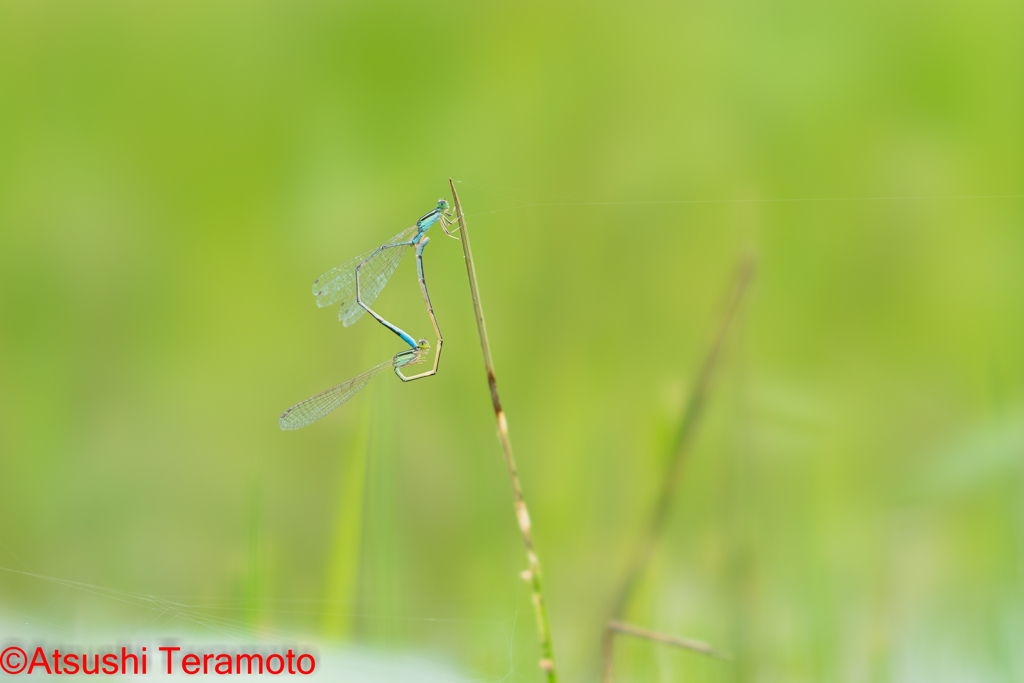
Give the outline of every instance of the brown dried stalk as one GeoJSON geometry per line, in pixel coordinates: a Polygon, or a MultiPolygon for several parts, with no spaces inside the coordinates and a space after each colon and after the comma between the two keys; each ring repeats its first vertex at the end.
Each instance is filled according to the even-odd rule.
{"type": "Polygon", "coordinates": [[[515,511],[519,527],[526,549],[528,568],[523,574],[523,578],[530,582],[542,657],[539,662],[540,668],[546,672],[548,683],[558,683],[549,625],[542,587],[540,563],[533,544],[530,518],[522,493],[509,436],[507,420],[501,406],[479,293],[476,274],[464,215],[454,183],[450,178],[450,184],[462,242],[472,298],[492,402],[497,422],[499,438],[510,477],[513,494],[515,511]]]}

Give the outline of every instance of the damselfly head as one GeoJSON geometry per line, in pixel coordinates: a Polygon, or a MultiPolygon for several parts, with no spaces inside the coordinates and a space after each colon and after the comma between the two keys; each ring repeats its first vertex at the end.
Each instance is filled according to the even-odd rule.
{"type": "Polygon", "coordinates": [[[418,349],[421,350],[428,350],[430,347],[428,341],[425,339],[421,339],[418,343],[418,349]]]}
{"type": "Polygon", "coordinates": [[[437,208],[441,210],[447,210],[449,206],[446,200],[442,198],[438,200],[437,208]]]}

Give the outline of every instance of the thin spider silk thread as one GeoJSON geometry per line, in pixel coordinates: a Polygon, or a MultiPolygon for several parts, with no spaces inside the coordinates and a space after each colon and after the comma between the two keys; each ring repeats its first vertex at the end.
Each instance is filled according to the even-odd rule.
{"type": "MultiPolygon", "coordinates": [[[[142,632],[148,629],[165,627],[178,619],[201,626],[230,639],[271,637],[289,639],[300,639],[306,636],[299,632],[263,626],[253,627],[244,621],[202,612],[198,610],[237,610],[241,606],[217,602],[210,604],[195,603],[189,604],[181,596],[163,596],[137,593],[1,566],[0,571],[23,576],[60,586],[157,613],[153,620],[137,629],[132,638],[138,638],[142,632]],[[157,625],[158,620],[170,616],[167,622],[157,625]]],[[[461,619],[430,617],[394,616],[383,617],[370,613],[353,613],[346,615],[364,618],[384,618],[405,621],[462,624],[476,624],[502,627],[508,618],[500,619],[461,619]]],[[[0,607],[0,611],[15,615],[43,625],[63,630],[68,630],[58,624],[51,623],[30,615],[25,615],[0,607]]],[[[261,613],[284,614],[323,615],[322,611],[303,610],[261,609],[261,613]]],[[[311,602],[315,604],[328,604],[324,600],[285,600],[284,602],[311,602]]],[[[512,623],[518,614],[518,605],[512,623]]]]}
{"type": "MultiPolygon", "coordinates": [[[[1024,198],[1024,194],[1008,194],[1006,195],[955,195],[907,196],[844,197],[743,199],[705,199],[652,201],[592,202],[572,202],[528,203],[510,207],[465,215],[469,217],[485,215],[531,207],[584,206],[628,206],[651,205],[722,204],[757,203],[836,202],[881,201],[944,200],[979,199],[1017,199],[1024,198]]],[[[470,181],[460,181],[455,182],[471,185],[508,199],[516,199],[487,189],[487,185],[470,181]]],[[[500,188],[516,192],[530,192],[511,188],[500,188]]]]}

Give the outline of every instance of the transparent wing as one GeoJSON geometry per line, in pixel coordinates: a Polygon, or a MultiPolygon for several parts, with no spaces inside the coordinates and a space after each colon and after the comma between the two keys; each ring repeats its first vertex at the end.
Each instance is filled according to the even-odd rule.
{"type": "Polygon", "coordinates": [[[372,379],[382,371],[393,367],[395,361],[392,359],[373,367],[361,374],[349,380],[313,396],[291,407],[282,414],[279,420],[279,425],[282,430],[295,430],[308,425],[322,418],[339,407],[362,389],[372,379]]]}
{"type": "Polygon", "coordinates": [[[383,289],[404,255],[407,245],[391,246],[411,240],[418,228],[414,225],[391,238],[380,247],[365,252],[328,271],[314,282],[312,289],[318,307],[326,307],[340,302],[339,318],[346,327],[356,322],[366,311],[356,303],[356,267],[366,259],[370,259],[360,270],[359,276],[361,299],[367,306],[371,305],[383,289]]]}

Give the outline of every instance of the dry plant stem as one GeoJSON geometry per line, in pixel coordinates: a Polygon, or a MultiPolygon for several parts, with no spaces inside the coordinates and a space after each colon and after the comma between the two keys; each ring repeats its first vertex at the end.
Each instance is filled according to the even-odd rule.
{"type": "Polygon", "coordinates": [[[459,227],[476,319],[492,402],[497,422],[499,438],[510,477],[517,520],[526,549],[528,568],[522,575],[532,586],[532,595],[542,656],[539,667],[546,672],[548,683],[556,683],[557,677],[549,625],[542,587],[542,576],[540,563],[533,545],[530,518],[524,501],[508,432],[507,420],[501,406],[479,293],[469,238],[463,211],[453,181],[449,179],[459,227]]]}
{"type": "MultiPolygon", "coordinates": [[[[648,563],[665,525],[671,505],[676,495],[681,477],[682,468],[704,409],[724,342],[754,273],[753,258],[747,257],[740,264],[726,310],[706,355],[697,380],[684,411],[671,453],[671,457],[661,490],[643,538],[616,593],[611,612],[612,622],[623,617],[629,602],[648,563]]],[[[605,683],[610,683],[613,652],[614,629],[608,627],[604,632],[602,640],[602,653],[605,683]]]]}
{"type": "Polygon", "coordinates": [[[607,631],[629,635],[677,647],[691,650],[722,659],[732,659],[729,655],[717,651],[708,644],[695,640],[677,637],[644,629],[618,621],[608,621],[607,631]]]}

